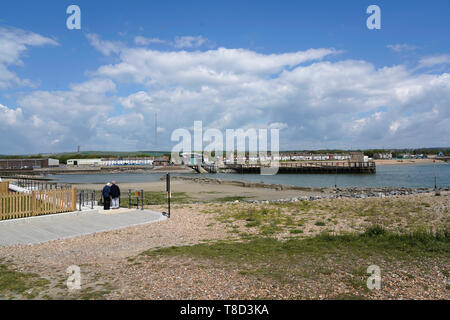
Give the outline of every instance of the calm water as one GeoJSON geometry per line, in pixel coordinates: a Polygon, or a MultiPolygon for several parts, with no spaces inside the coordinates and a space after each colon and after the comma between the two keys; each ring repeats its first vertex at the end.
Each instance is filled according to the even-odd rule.
{"type": "MultiPolygon", "coordinates": [[[[264,176],[257,174],[203,174],[202,177],[208,177],[232,180],[238,180],[252,182],[262,182],[276,184],[286,184],[299,186],[320,187],[334,186],[336,178],[339,187],[378,187],[382,186],[391,187],[434,187],[434,165],[423,164],[421,165],[386,165],[377,167],[377,173],[372,175],[350,174],[335,175],[333,174],[280,174],[273,176],[264,176]]],[[[51,175],[50,177],[62,183],[103,183],[114,180],[119,183],[128,182],[149,182],[158,180],[164,175],[159,173],[137,173],[133,174],[125,173],[119,173],[115,174],[66,175],[51,175]]],[[[450,187],[450,163],[444,163],[435,165],[437,176],[438,187],[450,187]]],[[[197,174],[173,174],[172,175],[197,176],[201,176],[197,174]]]]}

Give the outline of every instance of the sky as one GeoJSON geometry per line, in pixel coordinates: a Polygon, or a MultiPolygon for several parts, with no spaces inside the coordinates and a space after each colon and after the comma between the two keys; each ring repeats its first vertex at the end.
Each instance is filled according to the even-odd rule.
{"type": "Polygon", "coordinates": [[[195,121],[202,121],[204,129],[250,129],[278,128],[281,150],[321,149],[418,148],[450,145],[450,0],[416,1],[326,1],[322,0],[286,1],[147,1],[141,0],[115,1],[53,0],[31,1],[16,0],[0,2],[0,154],[24,154],[73,151],[80,145],[82,150],[125,151],[148,150],[170,150],[178,141],[171,141],[171,134],[178,128],[192,129],[195,121]],[[81,29],[68,30],[66,23],[68,6],[75,4],[81,8],[81,29]],[[366,22],[370,15],[365,10],[371,5],[379,6],[381,13],[381,29],[368,29],[366,22]],[[155,129],[155,113],[158,120],[155,129]]]}

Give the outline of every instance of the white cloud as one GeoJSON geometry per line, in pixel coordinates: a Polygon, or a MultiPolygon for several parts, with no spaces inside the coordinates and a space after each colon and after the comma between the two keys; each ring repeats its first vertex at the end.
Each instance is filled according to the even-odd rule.
{"type": "Polygon", "coordinates": [[[387,45],[387,49],[388,48],[396,52],[414,51],[415,50],[419,47],[416,46],[407,44],[396,44],[392,45],[387,45]]]}
{"type": "Polygon", "coordinates": [[[276,122],[274,123],[269,124],[268,128],[271,129],[275,129],[282,130],[288,128],[288,125],[286,123],[276,122]]]}
{"type": "Polygon", "coordinates": [[[438,65],[450,64],[450,54],[441,54],[439,55],[431,56],[423,58],[419,61],[419,68],[428,67],[430,67],[438,65]]]}
{"type": "Polygon", "coordinates": [[[112,80],[108,79],[92,79],[83,83],[75,84],[73,84],[70,86],[72,90],[76,92],[89,93],[102,93],[110,91],[114,91],[116,90],[116,86],[114,82],[112,80]]]}
{"type": "Polygon", "coordinates": [[[134,39],[135,44],[138,45],[146,46],[152,44],[160,44],[167,43],[167,41],[166,40],[162,40],[158,38],[148,38],[141,36],[136,36],[134,39]]]}
{"type": "Polygon", "coordinates": [[[22,30],[21,29],[0,27],[0,89],[6,89],[14,85],[24,85],[31,86],[33,85],[31,81],[27,79],[21,79],[13,72],[8,69],[7,66],[12,65],[24,66],[24,62],[21,60],[21,56],[26,52],[28,48],[34,46],[55,45],[59,44],[54,40],[35,33],[22,30]]]}
{"type": "Polygon", "coordinates": [[[121,51],[121,62],[117,64],[101,66],[97,71],[98,75],[120,80],[131,80],[138,83],[147,84],[157,84],[178,83],[188,87],[198,85],[202,83],[221,84],[226,85],[247,82],[250,86],[252,81],[259,77],[274,74],[308,61],[319,60],[338,53],[335,49],[313,49],[291,53],[265,55],[248,50],[219,48],[215,50],[190,52],[182,51],[172,51],[172,52],[152,50],[141,48],[125,49],[121,51]]]}
{"type": "Polygon", "coordinates": [[[136,107],[137,106],[144,107],[148,109],[153,108],[154,104],[153,103],[153,98],[145,92],[143,91],[139,91],[127,97],[123,98],[119,98],[119,100],[124,107],[128,109],[132,109],[136,107]]]}
{"type": "MultiPolygon", "coordinates": [[[[0,123],[8,123],[9,132],[15,132],[15,137],[25,142],[18,144],[40,151],[49,149],[74,148],[79,144],[94,149],[171,149],[170,134],[174,129],[192,127],[194,120],[202,120],[204,128],[232,129],[241,128],[279,128],[282,149],[395,147],[437,145],[450,145],[450,74],[444,72],[432,74],[419,72],[404,65],[377,67],[368,61],[360,60],[337,59],[338,50],[327,48],[311,49],[303,51],[275,54],[262,54],[251,50],[221,48],[203,51],[163,51],[107,44],[103,54],[117,53],[118,63],[100,66],[94,73],[95,77],[83,83],[73,84],[68,91],[35,91],[19,99],[17,109],[0,108],[0,123]],[[155,112],[158,117],[158,146],[155,146],[155,112]],[[25,130],[21,123],[33,123],[32,129],[25,130]],[[333,55],[333,61],[326,60],[333,55]]],[[[91,44],[95,47],[104,42],[97,36],[91,44]]],[[[18,147],[0,141],[0,147],[18,147]]]]}
{"type": "Polygon", "coordinates": [[[176,37],[175,39],[174,46],[177,48],[192,48],[199,47],[206,43],[207,39],[201,36],[185,36],[181,37],[176,37]]]}
{"type": "Polygon", "coordinates": [[[15,110],[11,109],[1,104],[0,105],[0,122],[1,126],[7,126],[14,125],[18,123],[23,119],[23,115],[21,107],[15,110]]]}
{"type": "Polygon", "coordinates": [[[100,38],[97,34],[93,34],[91,33],[86,35],[87,38],[92,46],[103,54],[108,56],[112,53],[118,53],[124,48],[124,44],[122,42],[116,41],[108,41],[100,39],[100,38]]]}

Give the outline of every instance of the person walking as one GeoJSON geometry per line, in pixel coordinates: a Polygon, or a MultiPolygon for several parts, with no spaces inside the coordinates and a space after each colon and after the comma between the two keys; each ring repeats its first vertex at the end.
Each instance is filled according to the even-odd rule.
{"type": "Polygon", "coordinates": [[[111,187],[111,183],[107,183],[104,187],[102,191],[102,195],[104,200],[104,210],[110,210],[111,198],[111,193],[110,195],[111,187]]]}
{"type": "Polygon", "coordinates": [[[112,209],[119,209],[120,207],[120,189],[118,185],[117,185],[115,181],[113,181],[110,190],[110,195],[112,198],[112,209]]]}

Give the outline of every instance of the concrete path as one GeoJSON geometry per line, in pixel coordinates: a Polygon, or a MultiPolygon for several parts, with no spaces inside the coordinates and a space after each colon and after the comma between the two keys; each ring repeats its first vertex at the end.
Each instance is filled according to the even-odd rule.
{"type": "Polygon", "coordinates": [[[118,229],[138,225],[161,221],[167,218],[160,213],[147,210],[125,209],[105,211],[101,209],[95,209],[88,211],[66,213],[18,219],[0,221],[0,246],[34,244],[54,240],[73,237],[118,229]]]}

